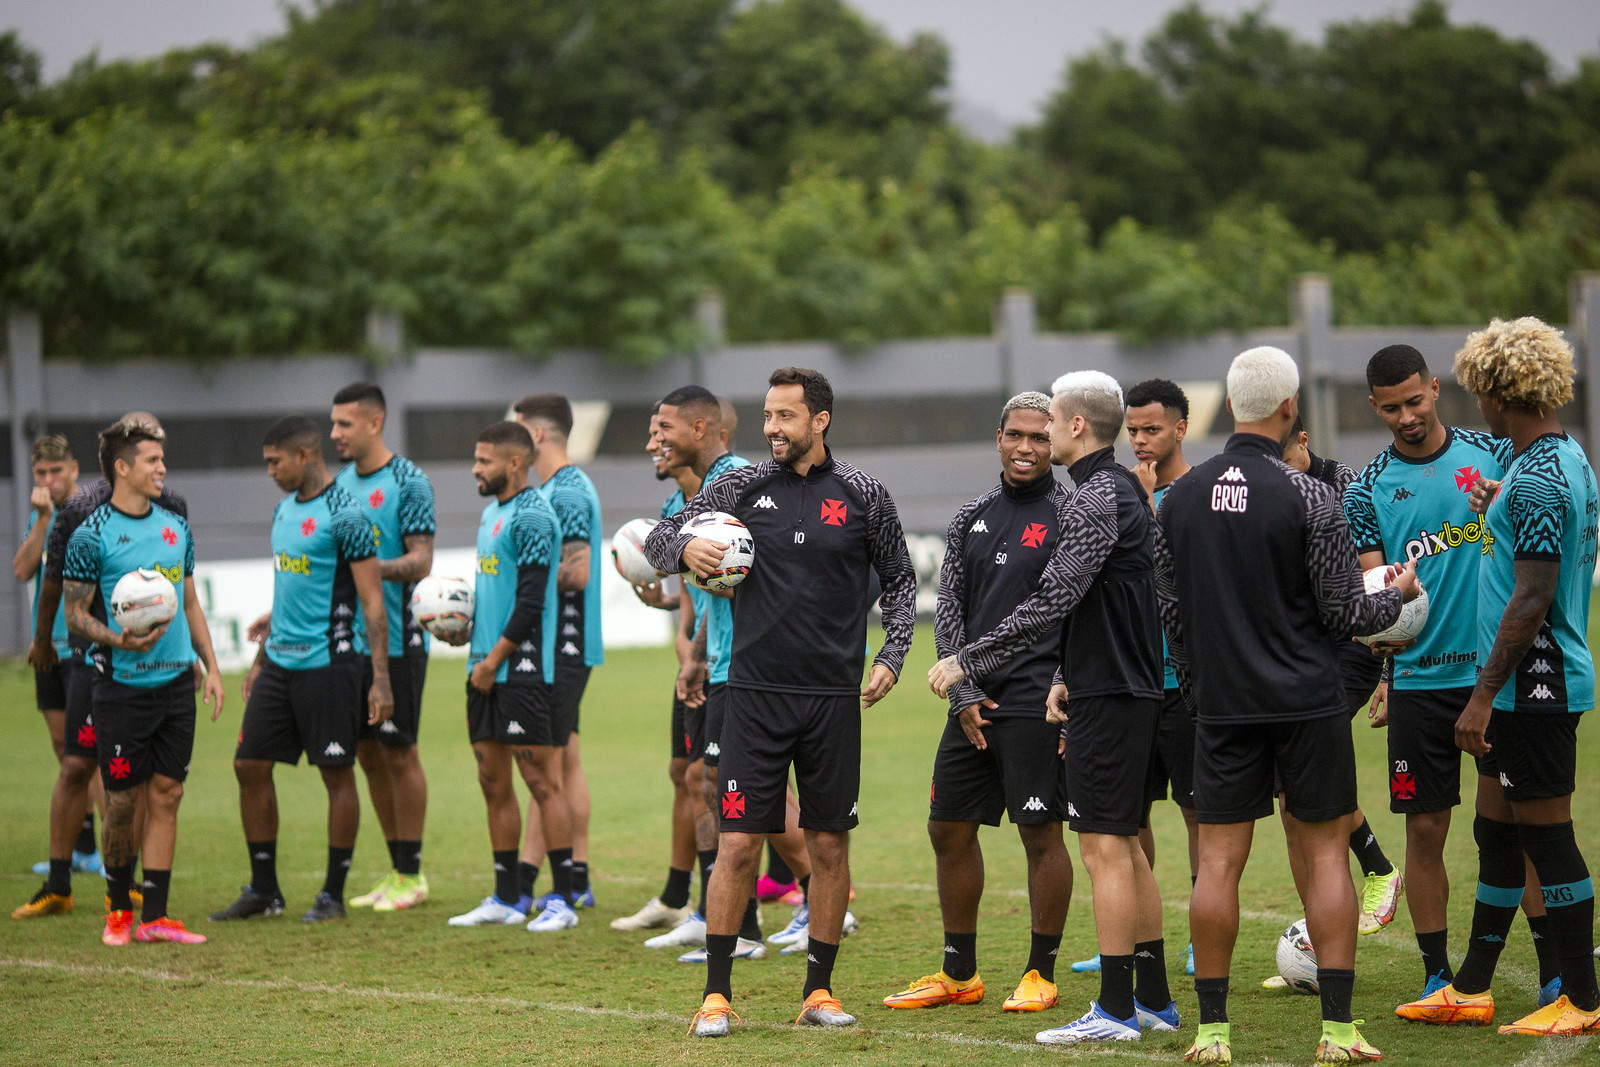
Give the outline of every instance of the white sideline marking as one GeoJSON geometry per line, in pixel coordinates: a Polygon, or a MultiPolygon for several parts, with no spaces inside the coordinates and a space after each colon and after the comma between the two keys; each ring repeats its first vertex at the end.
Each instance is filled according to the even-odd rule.
{"type": "MultiPolygon", "coordinates": [[[[277,990],[378,1000],[388,1000],[470,1006],[479,1005],[527,1010],[534,1009],[585,1015],[684,1024],[682,1014],[537,1002],[507,997],[475,996],[436,992],[400,990],[284,980],[227,978],[143,968],[72,964],[42,959],[0,957],[0,967],[83,975],[124,976],[169,983],[199,983],[257,990],[277,990]]],[[[930,1041],[959,1046],[995,1048],[1025,1053],[1111,1057],[1168,1063],[1172,1055],[1164,1050],[1160,1055],[1118,1047],[1088,1047],[1072,1049],[948,1033],[903,1031],[867,1025],[852,1032],[867,1037],[888,1037],[912,1041],[930,1041]]],[[[792,1024],[745,1022],[740,1029],[794,1032],[792,1024]]],[[[1517,1067],[1553,1067],[1562,1060],[1537,1060],[1530,1056],[1517,1067]]],[[[1262,1067],[1285,1067],[1272,1061],[1254,1061],[1262,1067]]]]}

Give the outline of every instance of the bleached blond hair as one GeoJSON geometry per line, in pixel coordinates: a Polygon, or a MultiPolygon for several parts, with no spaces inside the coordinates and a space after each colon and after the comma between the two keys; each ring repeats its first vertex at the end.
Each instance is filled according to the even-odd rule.
{"type": "Polygon", "coordinates": [[[1298,368],[1293,358],[1281,349],[1270,346],[1259,346],[1240,353],[1232,362],[1226,375],[1226,389],[1235,422],[1253,423],[1262,421],[1298,391],[1300,381],[1298,368]]]}
{"type": "Polygon", "coordinates": [[[1456,354],[1454,368],[1458,383],[1472,393],[1493,398],[1506,406],[1541,414],[1556,410],[1572,400],[1575,369],[1573,350],[1558,330],[1537,318],[1529,316],[1508,321],[1494,318],[1487,328],[1469,335],[1463,348],[1456,354]]]}
{"type": "Polygon", "coordinates": [[[1031,410],[1040,412],[1048,416],[1051,408],[1051,397],[1036,391],[1027,391],[1014,396],[1003,406],[1000,418],[999,428],[1003,430],[1011,412],[1019,410],[1031,410]]]}
{"type": "Polygon", "coordinates": [[[1125,411],[1121,387],[1115,379],[1101,371],[1090,370],[1067,373],[1057,378],[1052,386],[1053,402],[1059,415],[1067,419],[1080,415],[1084,417],[1090,429],[1100,443],[1114,443],[1120,433],[1125,411]]]}

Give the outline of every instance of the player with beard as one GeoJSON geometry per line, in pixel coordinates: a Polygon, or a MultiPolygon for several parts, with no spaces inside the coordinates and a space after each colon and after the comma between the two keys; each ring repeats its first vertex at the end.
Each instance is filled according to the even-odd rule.
{"type": "MultiPolygon", "coordinates": [[[[668,875],[663,890],[632,915],[611,920],[611,929],[627,932],[663,927],[675,927],[696,915],[689,903],[695,848],[695,828],[691,795],[687,779],[689,740],[686,728],[687,705],[678,692],[679,683],[675,678],[669,734],[669,777],[673,786],[671,846],[668,875]]],[[[647,606],[679,612],[673,640],[681,671],[690,658],[698,613],[695,603],[706,594],[683,583],[678,596],[667,594],[664,580],[631,587],[639,600],[647,606]]],[[[668,469],[668,454],[660,434],[660,404],[651,415],[646,447],[657,481],[676,480],[679,486],[662,506],[661,519],[680,511],[686,499],[698,491],[700,479],[691,466],[668,469]]]]}
{"type": "MultiPolygon", "coordinates": [[[[601,505],[591,479],[569,459],[567,447],[574,420],[571,402],[556,393],[524,396],[514,407],[515,419],[527,429],[535,445],[533,476],[557,515],[564,533],[558,583],[561,606],[554,688],[555,731],[566,748],[561,769],[561,789],[571,816],[570,847],[547,850],[535,804],[531,804],[521,860],[535,866],[548,854],[554,880],[557,867],[569,870],[574,907],[594,907],[589,875],[590,794],[581,760],[579,737],[581,703],[593,668],[604,662],[601,632],[601,505]]],[[[536,915],[527,928],[536,932],[565,929],[577,924],[577,913],[561,910],[558,892],[534,899],[536,915]]]]}
{"type": "Polygon", "coordinates": [[[1477,397],[1478,407],[1495,438],[1509,440],[1514,450],[1499,484],[1481,478],[1473,488],[1472,510],[1483,515],[1478,592],[1477,678],[1455,727],[1456,745],[1478,758],[1475,834],[1479,852],[1479,877],[1468,953],[1453,982],[1432,996],[1396,1009],[1401,1018],[1440,1024],[1490,1022],[1494,1014],[1490,983],[1524,890],[1524,853],[1535,867],[1547,912],[1547,928],[1560,960],[1560,996],[1499,1031],[1503,1034],[1570,1035],[1600,1032],[1600,997],[1592,954],[1594,894],[1586,863],[1575,839],[1571,808],[1577,760],[1576,734],[1581,715],[1595,706],[1594,666],[1587,638],[1600,505],[1594,475],[1583,452],[1564,431],[1556,412],[1573,398],[1574,355],[1559,331],[1532,317],[1501,321],[1469,336],[1454,362],[1458,382],[1477,397]]]}
{"type": "MultiPolygon", "coordinates": [[[[508,421],[492,424],[478,435],[472,469],[480,496],[491,498],[482,513],[477,538],[474,620],[470,635],[459,635],[453,643],[468,644],[467,723],[487,810],[496,889],[475,908],[448,921],[451,926],[515,925],[528,919],[518,896],[518,840],[523,824],[513,785],[513,761],[546,820],[545,838],[560,848],[569,848],[571,820],[560,786],[564,746],[558,732],[553,686],[558,608],[557,577],[561,539],[561,525],[547,499],[527,484],[534,457],[532,438],[521,424],[508,421]]],[[[551,870],[561,909],[571,912],[570,866],[551,870]]]]}
{"type": "Polygon", "coordinates": [[[1316,946],[1323,1023],[1315,1055],[1318,1063],[1347,1063],[1381,1058],[1361,1036],[1352,1020],[1357,904],[1347,858],[1349,815],[1356,810],[1355,754],[1335,643],[1352,635],[1378,633],[1395,623],[1403,600],[1420,594],[1413,564],[1401,569],[1388,589],[1367,595],[1340,501],[1330,486],[1291,467],[1282,458],[1297,413],[1299,372],[1291,357],[1276,348],[1258,347],[1239,354],[1227,372],[1227,402],[1236,426],[1222,453],[1195,467],[1162,498],[1156,529],[1157,587],[1170,656],[1187,704],[1196,712],[1195,800],[1200,830],[1200,871],[1190,906],[1200,1024],[1185,1060],[1209,1064],[1231,1063],[1231,1031],[1227,1015],[1228,977],[1239,926],[1239,882],[1251,852],[1255,822],[1272,814],[1275,791],[1283,797],[1286,841],[1304,872],[1300,887],[1311,939],[1316,946]]]}
{"type": "Polygon", "coordinates": [[[193,585],[194,545],[186,520],[157,503],[164,487],[164,431],[147,421],[125,417],[100,433],[100,462],[111,496],[77,526],[66,548],[63,594],[68,630],[89,646],[97,669],[92,697],[101,774],[107,796],[104,855],[110,902],[101,941],[118,947],[132,940],[197,944],[207,940],[168,916],[168,895],[176,838],[176,818],[192,754],[196,713],[193,665],[197,657],[205,668],[204,694],[216,720],[225,699],[206,620],[193,585]],[[179,611],[171,622],[136,638],[112,619],[104,604],[122,576],[142,568],[158,569],[179,591],[179,611]],[[131,893],[134,863],[143,857],[142,921],[134,928],[131,893]]]}
{"type": "Polygon", "coordinates": [[[756,880],[765,835],[783,832],[789,769],[794,768],[812,875],[804,1005],[796,1024],[832,1027],[854,1024],[830,989],[849,894],[848,835],[857,822],[862,708],[877,704],[894,685],[909,648],[915,613],[916,579],[894,503],[879,481],[833,456],[825,441],[832,416],[833,391],[825,376],[811,370],[783,367],[770,375],[763,420],[772,460],[729,471],[703,488],[682,512],[654,527],[645,552],[657,569],[709,575],[719,567],[728,545],[682,532],[687,521],[716,509],[734,515],[748,528],[759,559],[733,597],[732,649],[719,769],[719,855],[708,899],[707,982],[691,1032],[704,1038],[726,1035],[732,1027],[731,974],[741,916],[756,880]],[[862,688],[872,570],[881,578],[885,641],[862,688]]]}
{"type": "Polygon", "coordinates": [[[14,558],[14,574],[21,583],[40,577],[34,592],[33,633],[49,640],[40,650],[40,665],[35,666],[36,705],[43,714],[58,763],[58,774],[52,794],[49,818],[49,859],[33,873],[46,875],[46,882],[36,894],[11,914],[17,920],[72,911],[71,873],[101,873],[102,863],[94,832],[94,807],[103,807],[103,793],[96,775],[92,722],[75,723],[70,737],[66,727],[68,693],[72,684],[73,660],[63,612],[57,607],[53,621],[38,614],[45,546],[58,509],[77,491],[78,465],[64,436],[52,434],[39,437],[32,447],[31,468],[34,481],[28,531],[14,558]]]}
{"type": "Polygon", "coordinates": [[[1061,743],[1066,762],[1066,813],[1092,881],[1095,922],[1101,961],[1101,991],[1087,1013],[1068,1025],[1037,1033],[1038,1042],[1050,1044],[1139,1040],[1142,1030],[1175,1031],[1180,1020],[1166,980],[1159,894],[1137,835],[1146,811],[1148,771],[1161,704],[1160,627],[1156,610],[1151,542],[1154,520],[1146,493],[1134,475],[1116,463],[1113,449],[1124,419],[1124,397],[1115,380],[1097,370],[1064,374],[1054,385],[1050,419],[1051,463],[1066,466],[1077,488],[1059,506],[1060,534],[1036,591],[986,633],[939,660],[928,676],[934,692],[943,697],[967,679],[986,688],[1009,663],[1058,626],[1057,677],[1047,700],[1049,722],[1066,724],[1061,743]]]}
{"type": "MultiPolygon", "coordinates": [[[[1067,808],[1056,749],[1061,730],[1042,715],[1056,666],[1061,630],[1052,626],[1022,656],[978,686],[968,681],[949,690],[950,710],[934,762],[928,829],[934,850],[944,933],[943,966],[883,1001],[889,1008],[912,1009],[981,1002],[985,989],[977,967],[976,932],[985,871],[978,838],[979,823],[998,827],[1003,810],[1017,829],[1026,853],[1032,922],[1030,954],[1017,989],[1003,1004],[1006,1011],[1043,1011],[1058,1003],[1054,966],[1072,890],[1072,866],[1060,830],[1067,808]]],[[[949,524],[936,613],[936,647],[941,656],[959,652],[970,634],[987,632],[1035,591],[1060,535],[1058,511],[1068,493],[1053,477],[1050,462],[1050,397],[1031,391],[1014,397],[1003,406],[996,438],[1003,471],[1000,485],[960,508],[949,524]]]]}

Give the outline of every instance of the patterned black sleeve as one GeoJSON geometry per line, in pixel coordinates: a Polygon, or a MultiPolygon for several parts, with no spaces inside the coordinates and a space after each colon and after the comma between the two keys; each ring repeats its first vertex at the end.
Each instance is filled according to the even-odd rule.
{"type": "MultiPolygon", "coordinates": [[[[934,635],[937,659],[959,653],[966,640],[964,611],[966,579],[962,549],[970,517],[989,496],[985,495],[962,506],[950,522],[947,533],[947,546],[941,566],[935,615],[934,635]]],[[[967,707],[986,699],[986,695],[970,677],[949,690],[950,714],[958,714],[967,707]]]]}
{"type": "Polygon", "coordinates": [[[1329,486],[1283,463],[1279,464],[1299,490],[1306,507],[1305,556],[1312,588],[1323,623],[1335,636],[1343,638],[1376,633],[1394,625],[1403,602],[1399,591],[1391,588],[1367,595],[1355,547],[1342,505],[1329,486]]]}
{"type": "Polygon", "coordinates": [[[1161,623],[1167,642],[1168,656],[1179,684],[1182,699],[1192,715],[1196,707],[1188,661],[1187,650],[1179,613],[1175,569],[1170,547],[1165,537],[1163,525],[1168,496],[1164,496],[1157,512],[1153,540],[1156,592],[1161,623]]]}
{"type": "Polygon", "coordinates": [[[853,467],[840,465],[841,475],[868,498],[868,543],[872,565],[878,575],[882,590],[879,601],[886,640],[873,661],[889,668],[898,680],[913,639],[916,610],[916,575],[894,501],[883,485],[853,467]]]}
{"type": "Polygon", "coordinates": [[[653,527],[644,545],[645,556],[657,570],[674,574],[683,572],[682,551],[694,537],[682,533],[682,527],[693,518],[711,511],[732,512],[745,485],[762,473],[769,473],[775,464],[766,462],[731,470],[700,490],[677,514],[663,519],[653,527]]]}
{"type": "Polygon", "coordinates": [[[982,680],[1032,644],[1052,626],[1062,621],[1084,597],[1113,549],[1118,534],[1116,494],[1111,474],[1099,471],[1058,504],[1061,530],[1057,545],[1039,583],[1039,588],[993,631],[966,646],[956,657],[968,676],[982,680]]]}
{"type": "Polygon", "coordinates": [[[74,493],[59,509],[54,523],[49,529],[42,576],[43,581],[59,584],[63,581],[63,567],[66,559],[69,541],[76,530],[99,505],[110,498],[104,482],[97,482],[74,493]]]}

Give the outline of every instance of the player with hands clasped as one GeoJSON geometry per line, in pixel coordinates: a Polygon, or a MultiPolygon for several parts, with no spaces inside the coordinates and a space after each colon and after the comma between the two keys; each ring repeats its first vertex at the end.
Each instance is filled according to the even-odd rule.
{"type": "MultiPolygon", "coordinates": [[[[1059,661],[1060,625],[1047,628],[1025,652],[978,685],[968,680],[949,689],[949,713],[933,766],[928,829],[934,850],[944,931],[943,966],[883,1001],[887,1007],[906,1009],[977,1003],[985,996],[976,953],[978,911],[985,873],[977,833],[980,823],[997,826],[1004,810],[1017,828],[1026,853],[1033,925],[1030,954],[1018,987],[1003,1005],[1007,1011],[1043,1011],[1058,1003],[1054,969],[1072,888],[1072,865],[1061,835],[1066,803],[1055,746],[1060,730],[1039,714],[1059,661]]],[[[1033,391],[1011,398],[1002,409],[997,438],[1002,470],[1000,485],[960,508],[949,524],[936,611],[935,640],[939,655],[958,653],[970,635],[987,633],[1035,591],[1060,537],[1059,509],[1068,493],[1053,477],[1050,459],[1050,397],[1033,391]]]]}
{"type": "Polygon", "coordinates": [[[1476,836],[1479,849],[1479,882],[1467,955],[1451,986],[1396,1011],[1404,1018],[1442,1024],[1492,1021],[1490,982],[1525,886],[1524,852],[1536,871],[1547,913],[1546,927],[1560,962],[1560,995],[1500,1032],[1533,1035],[1592,1033],[1600,1029],[1600,997],[1592,954],[1593,885],[1573,832],[1570,798],[1575,786],[1576,730],[1582,713],[1594,707],[1594,668],[1586,638],[1600,500],[1585,453],[1563,431],[1556,411],[1572,399],[1575,371],[1571,349],[1558,332],[1538,319],[1496,320],[1469,338],[1454,362],[1457,380],[1474,395],[1494,437],[1510,441],[1513,451],[1497,489],[1479,486],[1472,499],[1484,509],[1477,609],[1477,680],[1453,730],[1457,744],[1479,761],[1476,836]]]}
{"type": "Polygon", "coordinates": [[[136,940],[197,944],[206,940],[166,914],[176,836],[176,821],[193,750],[196,710],[193,665],[197,658],[204,666],[203,694],[215,722],[223,707],[224,695],[206,620],[193,585],[194,545],[187,521],[158,503],[165,484],[164,431],[152,420],[127,416],[100,433],[99,459],[110,493],[71,533],[62,570],[64,603],[68,631],[91,647],[87,654],[96,666],[92,705],[101,775],[106,794],[104,859],[110,903],[101,941],[117,947],[136,940]],[[156,569],[179,589],[180,609],[171,622],[139,636],[121,628],[105,607],[119,579],[137,569],[156,569]],[[143,863],[142,918],[135,930],[131,896],[134,862],[143,863]]]}
{"type": "Polygon", "coordinates": [[[719,854],[707,903],[707,986],[692,1031],[699,1036],[724,1036],[732,1026],[731,973],[741,917],[746,909],[767,834],[783,832],[788,771],[792,764],[811,866],[807,970],[799,1025],[842,1026],[855,1023],[831,991],[832,973],[844,924],[849,890],[848,833],[857,823],[862,710],[891,691],[910,645],[915,613],[915,574],[893,501],[879,481],[833,456],[826,443],[834,396],[826,377],[812,370],[783,367],[771,374],[764,406],[764,429],[772,459],[726,472],[703,488],[683,511],[655,526],[646,543],[646,556],[659,570],[709,574],[719,566],[727,546],[681,532],[688,521],[715,509],[732,514],[748,528],[756,546],[756,562],[732,599],[732,647],[719,767],[719,854]],[[881,579],[885,641],[862,688],[871,570],[881,579]]]}
{"type": "Polygon", "coordinates": [[[1162,658],[1152,550],[1153,517],[1147,494],[1135,475],[1115,462],[1114,447],[1124,420],[1124,397],[1115,380],[1097,370],[1066,374],[1055,382],[1049,421],[1052,463],[1066,466],[1077,488],[1058,505],[1060,533],[1037,589],[1006,618],[937,663],[928,676],[934,692],[943,697],[968,680],[982,688],[1057,625],[1060,686],[1052,691],[1053,721],[1065,714],[1066,814],[1091,877],[1101,965],[1100,994],[1087,1013],[1068,1025],[1038,1033],[1041,1044],[1140,1039],[1142,1029],[1177,1030],[1180,1021],[1167,984],[1159,893],[1137,836],[1147,807],[1147,777],[1162,700],[1162,658]]]}
{"type": "Polygon", "coordinates": [[[215,922],[282,914],[285,904],[277,876],[278,807],[273,776],[275,763],[298,764],[302,752],[319,771],[328,797],[326,881],[302,919],[307,923],[345,917],[344,888],[359,825],[360,803],[354,773],[357,740],[364,722],[375,726],[388,720],[395,710],[389,678],[387,616],[373,530],[356,499],[334,481],[322,457],[322,434],[308,418],[292,416],[274,422],[265,435],[262,454],[270,477],[287,495],[275,507],[271,530],[275,577],[269,632],[244,680],[245,711],[233,762],[252,877],[234,902],[209,916],[215,922]],[[375,651],[370,688],[362,684],[369,647],[375,651]]]}

